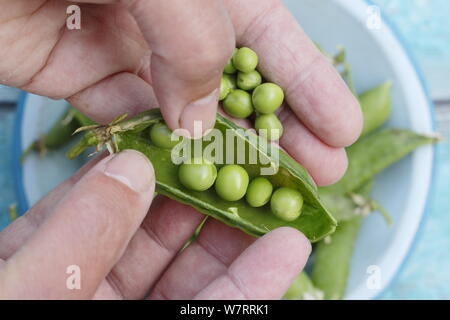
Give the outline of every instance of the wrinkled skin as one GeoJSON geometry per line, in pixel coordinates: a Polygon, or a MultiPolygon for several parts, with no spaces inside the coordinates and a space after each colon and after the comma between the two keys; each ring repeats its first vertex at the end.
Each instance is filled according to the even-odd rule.
{"type": "MultiPolygon", "coordinates": [[[[193,120],[202,120],[205,129],[212,125],[217,108],[217,96],[221,72],[235,45],[252,47],[260,57],[259,69],[265,78],[280,85],[286,92],[286,103],[279,113],[285,132],[280,142],[281,146],[308,169],[319,185],[334,183],[345,171],[347,163],[344,147],[354,142],[360,134],[362,125],[361,113],[357,102],[331,65],[318,51],[279,0],[191,0],[187,6],[184,0],[85,0],[81,6],[82,18],[81,30],[67,30],[65,10],[72,2],[59,0],[0,0],[0,83],[57,99],[64,98],[96,121],[106,123],[125,111],[134,114],[152,107],[160,106],[170,129],[181,127],[193,131],[193,120]]],[[[95,160],[59,187],[0,234],[0,298],[255,298],[279,299],[297,273],[302,269],[310,250],[308,241],[295,230],[283,228],[274,231],[257,241],[239,231],[212,220],[207,223],[198,240],[181,254],[177,254],[203,217],[194,210],[159,196],[151,203],[154,186],[154,176],[151,165],[139,153],[126,151],[118,156],[95,160]],[[82,290],[68,290],[65,285],[67,265],[79,265],[82,273],[82,290]]]]}

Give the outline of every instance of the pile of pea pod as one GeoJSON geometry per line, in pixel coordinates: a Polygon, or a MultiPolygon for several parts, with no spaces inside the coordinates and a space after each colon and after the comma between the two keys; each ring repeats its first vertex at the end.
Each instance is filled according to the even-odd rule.
{"type": "MultiPolygon", "coordinates": [[[[383,127],[391,115],[391,83],[387,82],[358,95],[364,117],[364,128],[361,138],[347,150],[349,166],[345,176],[335,185],[318,188],[305,168],[271,142],[282,136],[282,127],[275,115],[275,111],[281,106],[284,97],[282,89],[275,84],[262,82],[262,78],[256,69],[257,55],[249,48],[236,49],[225,69],[221,83],[220,99],[226,113],[236,118],[246,118],[256,112],[255,128],[276,129],[280,132],[272,136],[264,134],[264,143],[255,143],[259,137],[253,132],[245,131],[229,119],[218,114],[214,128],[223,133],[231,131],[235,139],[246,148],[243,154],[223,143],[222,150],[226,155],[232,153],[232,163],[214,165],[204,158],[195,164],[175,164],[171,158],[174,148],[185,143],[192,145],[195,141],[185,138],[173,139],[172,133],[165,124],[159,109],[153,109],[129,118],[121,116],[108,125],[98,125],[71,107],[49,133],[31,146],[30,150],[50,150],[58,148],[71,138],[74,128],[82,126],[76,132],[86,131],[80,141],[66,155],[72,159],[82,154],[87,148],[96,147],[97,151],[106,146],[111,153],[126,149],[134,149],[146,154],[155,168],[157,192],[182,203],[188,204],[203,213],[257,237],[281,226],[289,226],[300,230],[314,244],[311,273],[301,272],[285,295],[284,299],[342,299],[345,293],[354,243],[364,217],[374,211],[380,211],[391,224],[390,218],[381,205],[370,197],[375,176],[419,147],[437,142],[436,138],[415,133],[408,130],[383,127]],[[240,155],[247,159],[252,152],[258,154],[258,161],[254,163],[234,163],[240,155]],[[261,178],[261,169],[275,168],[274,173],[261,178]],[[270,121],[258,123],[258,117],[271,116],[270,121]],[[230,180],[233,175],[239,180],[230,188],[230,180]],[[276,196],[280,189],[289,193],[276,196]],[[290,210],[290,214],[282,214],[290,210]]],[[[350,68],[345,58],[345,52],[342,48],[336,56],[329,56],[354,92],[350,68]]],[[[202,152],[212,145],[212,138],[209,142],[201,141],[202,152]]]]}

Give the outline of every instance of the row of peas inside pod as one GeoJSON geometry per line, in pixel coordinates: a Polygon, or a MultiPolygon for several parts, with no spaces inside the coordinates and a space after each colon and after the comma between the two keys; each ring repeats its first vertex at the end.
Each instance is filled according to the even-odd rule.
{"type": "Polygon", "coordinates": [[[257,70],[258,60],[257,54],[250,48],[244,47],[235,50],[233,55],[225,66],[221,81],[220,90],[220,100],[226,113],[235,118],[247,118],[256,113],[256,117],[254,125],[259,134],[271,141],[279,140],[283,133],[283,126],[275,113],[281,106],[284,100],[284,93],[281,87],[276,84],[268,82],[263,83],[263,79],[261,75],[257,70]]]}
{"type": "MultiPolygon", "coordinates": [[[[251,181],[248,173],[242,166],[234,164],[222,165],[219,170],[216,165],[204,158],[194,158],[181,164],[178,169],[178,178],[181,184],[187,189],[200,192],[208,190],[214,186],[215,192],[221,199],[232,202],[240,200],[244,198],[250,206],[257,208],[270,205],[271,211],[275,216],[285,221],[294,221],[299,217],[302,211],[303,203],[303,197],[301,193],[293,188],[283,187],[274,190],[272,183],[264,176],[255,177],[251,181]]],[[[156,123],[150,129],[150,138],[157,147],[167,149],[173,149],[182,139],[173,139],[171,130],[164,123],[156,123]]]]}

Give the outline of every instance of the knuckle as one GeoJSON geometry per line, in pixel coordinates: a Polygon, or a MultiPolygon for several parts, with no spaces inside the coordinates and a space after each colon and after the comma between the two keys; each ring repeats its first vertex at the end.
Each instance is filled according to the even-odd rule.
{"type": "Polygon", "coordinates": [[[219,69],[222,71],[222,69],[232,54],[233,50],[235,46],[233,41],[222,41],[219,39],[212,39],[206,47],[204,43],[199,45],[204,47],[202,50],[197,51],[194,64],[199,64],[198,68],[199,67],[203,69],[204,71],[209,72],[219,69]]]}
{"type": "Polygon", "coordinates": [[[159,53],[154,52],[152,57],[167,65],[183,78],[190,81],[194,80],[203,81],[207,78],[221,74],[225,65],[232,55],[235,45],[235,40],[233,28],[224,28],[227,30],[221,30],[219,35],[216,31],[210,31],[201,36],[179,44],[176,50],[170,50],[159,53]]]}

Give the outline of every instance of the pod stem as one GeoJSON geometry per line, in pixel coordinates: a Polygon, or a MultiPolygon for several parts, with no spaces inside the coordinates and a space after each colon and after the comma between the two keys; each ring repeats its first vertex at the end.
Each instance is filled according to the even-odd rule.
{"type": "Polygon", "coordinates": [[[373,199],[369,199],[362,195],[354,193],[350,193],[350,197],[357,207],[355,211],[355,215],[367,216],[371,213],[375,211],[380,213],[384,219],[387,225],[391,226],[393,224],[393,220],[391,216],[388,212],[380,203],[373,199]]]}
{"type": "Polygon", "coordinates": [[[130,119],[126,120],[125,119],[128,115],[127,113],[120,115],[107,125],[89,125],[78,128],[73,134],[76,134],[82,132],[86,132],[85,136],[65,155],[70,159],[74,159],[84,152],[87,148],[95,146],[96,150],[92,155],[102,150],[105,146],[111,154],[119,151],[115,138],[115,134],[131,131],[143,130],[155,122],[160,121],[162,117],[159,111],[154,109],[142,113],[130,119]]]}
{"type": "Polygon", "coordinates": [[[84,138],[74,146],[66,153],[66,157],[72,160],[76,158],[81,154],[89,147],[91,146],[87,145],[85,140],[84,138]]]}

